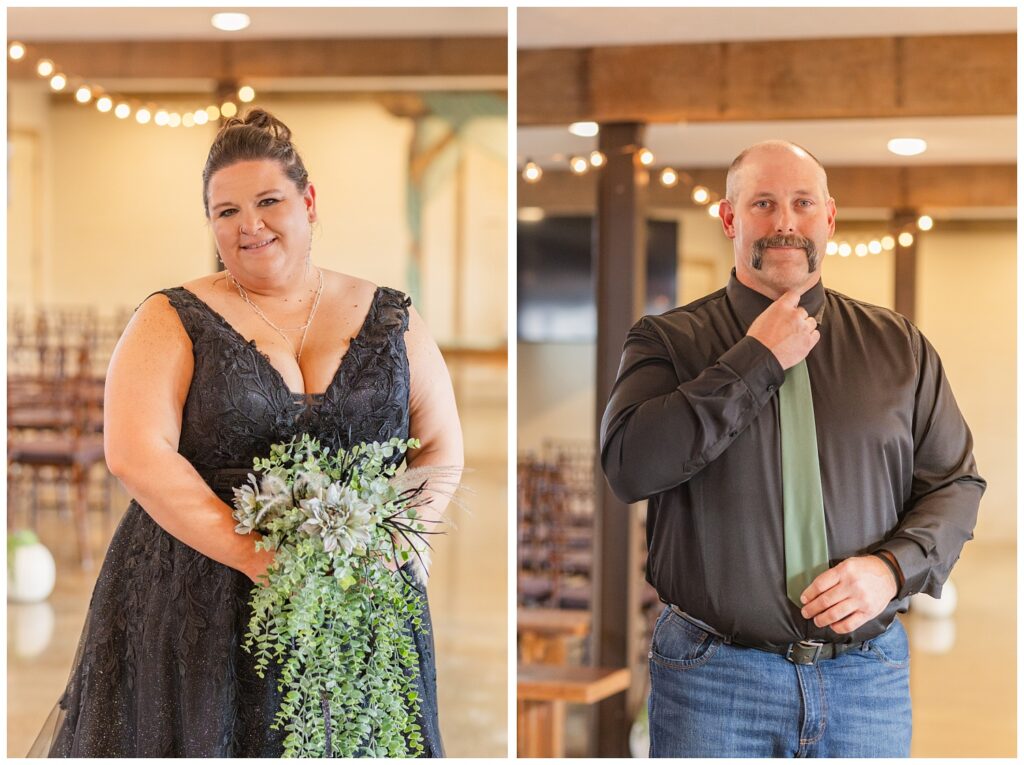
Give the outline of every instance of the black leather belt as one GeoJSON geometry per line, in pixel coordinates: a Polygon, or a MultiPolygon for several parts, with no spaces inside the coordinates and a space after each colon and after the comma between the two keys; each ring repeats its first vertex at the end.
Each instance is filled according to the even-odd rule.
{"type": "Polygon", "coordinates": [[[834,659],[850,650],[863,648],[867,643],[834,643],[812,640],[806,640],[781,646],[745,644],[715,630],[708,625],[687,614],[675,605],[670,605],[671,610],[677,615],[699,628],[721,639],[727,644],[779,654],[792,663],[802,665],[812,665],[821,660],[834,659]]]}

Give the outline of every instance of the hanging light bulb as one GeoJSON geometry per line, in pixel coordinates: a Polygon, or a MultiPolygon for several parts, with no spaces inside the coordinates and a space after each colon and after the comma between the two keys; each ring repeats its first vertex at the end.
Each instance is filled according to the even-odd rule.
{"type": "Polygon", "coordinates": [[[642,165],[646,166],[650,166],[654,161],[654,154],[649,149],[643,148],[638,152],[638,158],[642,165]]]}
{"type": "Polygon", "coordinates": [[[706,187],[699,185],[694,187],[691,196],[694,202],[698,204],[704,204],[708,202],[710,198],[710,192],[706,187]]]}
{"type": "Polygon", "coordinates": [[[604,154],[597,150],[593,150],[590,155],[590,163],[593,167],[598,168],[604,166],[606,162],[606,158],[604,154]]]}
{"type": "Polygon", "coordinates": [[[25,47],[21,42],[13,41],[9,46],[8,52],[9,56],[12,60],[21,60],[24,56],[26,51],[25,47]]]}
{"type": "Polygon", "coordinates": [[[136,121],[140,124],[144,125],[150,122],[151,118],[151,112],[145,107],[140,107],[136,112],[135,117],[136,121]]]}
{"type": "Polygon", "coordinates": [[[175,112],[173,112],[168,115],[168,126],[173,128],[177,127],[181,125],[182,121],[181,115],[175,112]]]}
{"type": "Polygon", "coordinates": [[[678,173],[672,168],[664,168],[660,175],[660,181],[664,187],[673,187],[678,184],[679,178],[678,173]]]}
{"type": "Polygon", "coordinates": [[[898,243],[904,247],[908,247],[912,245],[914,241],[913,235],[909,232],[901,232],[898,237],[898,243]]]}
{"type": "Polygon", "coordinates": [[[55,72],[55,65],[51,60],[43,58],[37,64],[36,70],[39,76],[45,78],[49,77],[55,72]]]}
{"type": "Polygon", "coordinates": [[[934,224],[933,218],[927,215],[923,215],[918,218],[917,223],[918,228],[923,231],[928,231],[932,229],[934,224]]]}
{"type": "Polygon", "coordinates": [[[862,242],[855,245],[855,252],[858,257],[865,257],[868,253],[868,245],[862,242]]]}
{"type": "Polygon", "coordinates": [[[253,88],[247,85],[240,87],[237,94],[240,101],[244,103],[248,103],[254,100],[255,96],[255,92],[253,88]]]}
{"type": "Polygon", "coordinates": [[[881,238],[881,245],[884,251],[890,251],[894,249],[896,243],[894,238],[890,235],[886,235],[881,238]]]}
{"type": "Polygon", "coordinates": [[[232,101],[227,101],[220,106],[220,114],[225,118],[230,118],[235,116],[238,111],[237,107],[232,101]]]}
{"type": "Polygon", "coordinates": [[[220,110],[218,106],[214,105],[209,105],[205,111],[210,121],[217,120],[220,116],[220,110]]]}
{"type": "Polygon", "coordinates": [[[836,255],[838,252],[838,244],[833,241],[829,241],[826,246],[826,255],[836,255]]]}
{"type": "Polygon", "coordinates": [[[187,128],[196,125],[193,112],[187,112],[182,115],[182,125],[187,128]]]}
{"type": "Polygon", "coordinates": [[[59,73],[54,75],[50,80],[50,86],[52,90],[57,91],[63,90],[67,83],[67,77],[61,73],[59,73]]]}
{"type": "Polygon", "coordinates": [[[169,123],[169,114],[166,110],[160,109],[162,110],[158,110],[154,116],[154,123],[158,126],[167,126],[169,123]]]}
{"type": "Polygon", "coordinates": [[[517,220],[526,223],[535,223],[543,221],[545,217],[545,212],[543,208],[535,207],[524,207],[517,210],[517,220]]]}
{"type": "Polygon", "coordinates": [[[97,110],[103,113],[109,112],[113,107],[113,100],[108,96],[102,96],[97,99],[96,104],[97,110]]]}
{"type": "Polygon", "coordinates": [[[570,168],[573,173],[577,175],[581,175],[586,173],[590,167],[588,160],[580,156],[573,156],[570,160],[570,168]]]}
{"type": "Polygon", "coordinates": [[[852,248],[850,244],[846,242],[841,242],[838,246],[838,254],[842,257],[847,257],[852,253],[852,248]]]}
{"type": "Polygon", "coordinates": [[[522,176],[525,181],[529,183],[535,183],[539,181],[543,174],[541,167],[531,160],[528,160],[525,165],[522,172],[522,176]]]}
{"type": "Polygon", "coordinates": [[[92,98],[92,90],[87,86],[80,86],[75,93],[75,98],[78,103],[84,104],[89,102],[92,98]]]}
{"type": "Polygon", "coordinates": [[[193,114],[193,119],[196,125],[204,125],[209,121],[209,117],[204,109],[197,109],[193,114]]]}
{"type": "Polygon", "coordinates": [[[719,214],[720,207],[720,203],[716,202],[710,205],[707,209],[709,216],[713,218],[717,218],[719,214]]]}
{"type": "Polygon", "coordinates": [[[872,254],[880,254],[883,248],[881,242],[877,240],[873,240],[868,243],[868,251],[872,254]]]}
{"type": "Polygon", "coordinates": [[[130,116],[131,112],[131,107],[126,103],[121,102],[117,105],[114,110],[115,116],[120,119],[125,119],[130,116]]]}

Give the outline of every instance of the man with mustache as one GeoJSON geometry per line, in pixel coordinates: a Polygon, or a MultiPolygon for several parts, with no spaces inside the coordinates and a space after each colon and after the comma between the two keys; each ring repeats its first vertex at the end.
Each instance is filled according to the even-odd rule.
{"type": "Polygon", "coordinates": [[[618,375],[601,426],[601,460],[612,490],[626,503],[647,499],[648,579],[668,605],[656,624],[649,656],[651,756],[832,757],[909,756],[911,732],[908,639],[896,615],[906,611],[910,596],[921,591],[937,597],[965,542],[971,539],[985,482],[977,473],[969,430],[960,414],[934,349],[911,323],[897,314],[823,288],[820,257],[835,228],[836,206],[828,191],[825,169],[808,151],[787,141],[769,141],[749,147],[732,162],[719,212],[725,235],[734,242],[735,267],[727,287],[679,309],[641,319],[628,334],[618,375]]]}

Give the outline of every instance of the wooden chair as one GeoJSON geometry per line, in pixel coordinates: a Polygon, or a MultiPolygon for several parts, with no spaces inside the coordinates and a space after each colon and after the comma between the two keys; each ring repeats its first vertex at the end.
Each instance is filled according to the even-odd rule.
{"type": "MultiPolygon", "coordinates": [[[[23,388],[13,395],[9,385],[8,420],[14,426],[8,430],[8,475],[9,497],[14,473],[28,474],[33,484],[31,514],[34,525],[38,496],[36,489],[41,471],[53,470],[68,489],[70,508],[77,536],[80,561],[83,567],[91,566],[92,558],[89,539],[87,493],[90,468],[104,462],[101,401],[98,406],[93,386],[85,374],[88,370],[87,353],[83,350],[79,355],[78,374],[18,383],[23,388]],[[34,407],[25,406],[30,400],[34,407]]],[[[109,480],[106,495],[109,507],[109,480]]],[[[10,525],[12,515],[10,506],[8,517],[10,525]]]]}

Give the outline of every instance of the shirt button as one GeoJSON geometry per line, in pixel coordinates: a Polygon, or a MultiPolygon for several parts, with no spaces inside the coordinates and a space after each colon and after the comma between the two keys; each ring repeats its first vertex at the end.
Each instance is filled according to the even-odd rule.
{"type": "Polygon", "coordinates": [[[767,388],[768,392],[774,392],[776,389],[776,385],[772,384],[770,384],[767,388]]]}
{"type": "Polygon", "coordinates": [[[732,437],[736,437],[738,432],[738,431],[733,430],[735,431],[730,431],[729,436],[732,437]]]}

